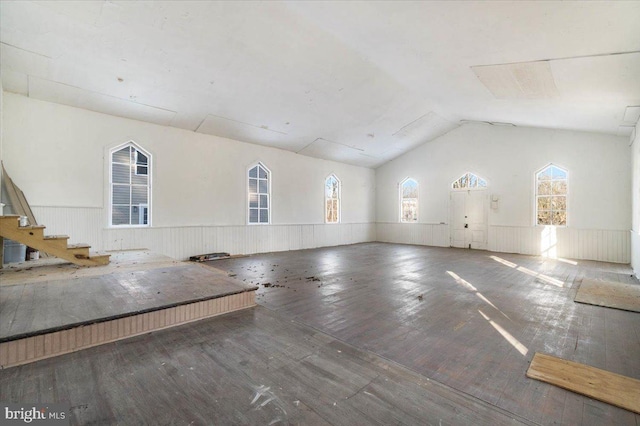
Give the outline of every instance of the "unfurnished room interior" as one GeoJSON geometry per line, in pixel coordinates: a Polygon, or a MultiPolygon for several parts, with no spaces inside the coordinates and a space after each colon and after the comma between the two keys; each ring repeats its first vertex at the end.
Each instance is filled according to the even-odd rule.
{"type": "Polygon", "coordinates": [[[0,229],[0,423],[10,425],[640,425],[640,1],[0,1],[0,158],[2,162],[0,229]]]}

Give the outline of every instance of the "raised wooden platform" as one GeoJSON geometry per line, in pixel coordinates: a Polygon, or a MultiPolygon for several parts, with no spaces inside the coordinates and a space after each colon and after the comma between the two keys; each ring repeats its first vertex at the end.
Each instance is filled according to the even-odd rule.
{"type": "Polygon", "coordinates": [[[86,269],[48,259],[39,263],[25,262],[0,272],[0,368],[6,368],[197,320],[249,307],[255,305],[254,287],[247,286],[219,271],[197,264],[180,262],[145,251],[113,253],[113,263],[106,267],[86,269]]]}

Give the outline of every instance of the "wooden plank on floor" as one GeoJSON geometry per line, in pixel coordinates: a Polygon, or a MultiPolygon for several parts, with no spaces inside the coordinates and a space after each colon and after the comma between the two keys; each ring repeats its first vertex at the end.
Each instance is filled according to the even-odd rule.
{"type": "Polygon", "coordinates": [[[640,380],[624,376],[582,364],[540,353],[536,353],[526,374],[528,377],[543,381],[634,412],[640,414],[640,380]]]}
{"type": "Polygon", "coordinates": [[[615,282],[602,281],[589,279],[583,279],[575,298],[576,302],[618,309],[636,312],[640,312],[640,285],[615,282]]]}

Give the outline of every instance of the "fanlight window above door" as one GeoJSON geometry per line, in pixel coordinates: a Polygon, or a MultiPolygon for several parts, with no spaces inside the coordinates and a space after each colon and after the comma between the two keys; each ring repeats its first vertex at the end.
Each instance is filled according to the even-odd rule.
{"type": "Polygon", "coordinates": [[[463,175],[458,179],[452,183],[452,189],[457,190],[467,190],[482,189],[486,189],[487,185],[486,180],[472,173],[468,172],[463,175]]]}

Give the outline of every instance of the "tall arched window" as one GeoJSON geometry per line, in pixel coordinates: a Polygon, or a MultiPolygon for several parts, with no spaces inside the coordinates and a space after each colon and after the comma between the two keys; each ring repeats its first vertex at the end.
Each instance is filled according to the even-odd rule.
{"type": "Polygon", "coordinates": [[[543,169],[536,173],[536,216],[538,225],[547,225],[566,226],[567,222],[567,201],[568,179],[568,172],[560,167],[550,164],[543,169]]]}
{"type": "Polygon", "coordinates": [[[248,224],[266,224],[270,223],[270,177],[271,173],[267,167],[262,163],[258,163],[249,169],[248,174],[248,196],[249,200],[248,219],[248,224]]]}
{"type": "Polygon", "coordinates": [[[333,174],[325,179],[325,219],[326,223],[340,223],[340,205],[341,187],[340,180],[333,174]]]}
{"type": "Polygon", "coordinates": [[[400,183],[400,206],[401,222],[416,222],[418,218],[418,185],[417,181],[411,178],[408,178],[400,183]]]}
{"type": "Polygon", "coordinates": [[[111,203],[110,224],[114,226],[149,226],[151,222],[151,209],[150,205],[151,191],[151,155],[132,142],[110,150],[110,199],[111,203]]]}

